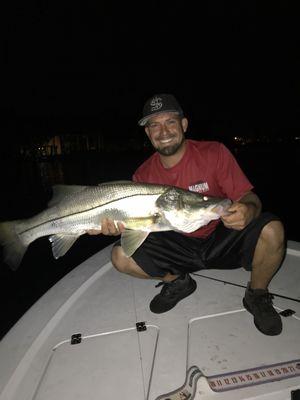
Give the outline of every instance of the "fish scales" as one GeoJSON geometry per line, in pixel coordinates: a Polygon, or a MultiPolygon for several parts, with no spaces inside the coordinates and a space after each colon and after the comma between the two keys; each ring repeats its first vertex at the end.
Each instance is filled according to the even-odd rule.
{"type": "Polygon", "coordinates": [[[18,233],[22,233],[22,231],[30,229],[36,226],[40,226],[51,221],[57,221],[60,219],[69,217],[70,220],[73,215],[76,215],[76,219],[78,219],[78,214],[93,210],[108,204],[112,205],[112,203],[125,198],[133,198],[137,196],[149,196],[153,194],[159,195],[166,191],[167,187],[160,185],[155,185],[149,184],[146,188],[144,184],[132,183],[111,184],[102,184],[98,186],[88,187],[80,192],[68,195],[58,204],[50,208],[45,210],[19,225],[18,233]]]}

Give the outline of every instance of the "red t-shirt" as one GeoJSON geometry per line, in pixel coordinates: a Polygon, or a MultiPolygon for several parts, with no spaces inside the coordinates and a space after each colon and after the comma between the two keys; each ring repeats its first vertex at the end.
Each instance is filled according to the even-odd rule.
{"type": "MultiPolygon", "coordinates": [[[[141,165],[135,172],[133,176],[133,181],[170,185],[175,186],[204,194],[208,196],[214,196],[228,198],[234,201],[238,200],[247,192],[254,188],[244,174],[231,152],[221,143],[213,141],[202,141],[186,140],[186,150],[181,160],[176,165],[171,168],[165,168],[162,164],[158,153],[156,152],[141,165]]],[[[220,220],[215,220],[194,232],[185,235],[196,237],[207,237],[216,227],[220,220]]]]}

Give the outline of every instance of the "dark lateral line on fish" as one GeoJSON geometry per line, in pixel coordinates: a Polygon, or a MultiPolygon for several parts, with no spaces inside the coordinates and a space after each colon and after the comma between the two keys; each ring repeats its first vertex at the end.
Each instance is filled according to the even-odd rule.
{"type": "MultiPolygon", "coordinates": [[[[215,278],[210,277],[196,273],[191,273],[194,275],[205,278],[211,280],[224,283],[224,284],[228,284],[230,285],[239,287],[247,289],[246,288],[247,286],[242,285],[227,281],[215,278]]],[[[295,298],[293,298],[278,294],[269,292],[271,295],[285,299],[286,299],[300,303],[300,300],[295,298]]]]}
{"type": "MultiPolygon", "coordinates": [[[[53,222],[59,220],[63,218],[70,217],[78,214],[79,215],[83,213],[88,212],[90,211],[117,201],[127,198],[139,196],[149,196],[158,194],[160,193],[149,193],[145,194],[137,193],[135,194],[126,196],[126,197],[121,198],[110,201],[101,205],[95,206],[97,207],[92,207],[83,211],[74,212],[74,213],[62,216],[58,218],[50,219],[46,221],[34,226],[30,228],[20,232],[19,235],[23,234],[31,230],[39,227],[44,225],[44,224],[53,222]]],[[[32,219],[34,217],[33,215],[32,219]]]]}

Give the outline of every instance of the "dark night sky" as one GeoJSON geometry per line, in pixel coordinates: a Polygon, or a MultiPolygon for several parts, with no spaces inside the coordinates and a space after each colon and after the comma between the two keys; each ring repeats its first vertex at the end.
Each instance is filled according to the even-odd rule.
{"type": "Polygon", "coordinates": [[[35,125],[42,133],[61,127],[71,130],[78,125],[89,127],[107,125],[119,132],[135,128],[145,99],[154,92],[174,92],[189,115],[197,124],[201,121],[242,121],[241,126],[266,128],[269,132],[300,128],[299,107],[299,40],[298,13],[293,2],[264,2],[263,9],[260,2],[250,1],[231,2],[225,1],[200,2],[198,11],[188,3],[175,1],[169,2],[152,1],[136,7],[132,5],[107,2],[58,3],[54,2],[24,2],[6,6],[2,23],[3,65],[1,99],[2,128],[25,133],[35,125]]]}
{"type": "MultiPolygon", "coordinates": [[[[52,133],[84,131],[108,132],[111,137],[126,137],[138,131],[137,123],[145,100],[154,93],[165,92],[174,93],[190,118],[190,126],[200,135],[217,130],[223,134],[250,132],[260,135],[300,135],[300,109],[299,14],[296,2],[282,1],[226,0],[188,1],[170,0],[129,2],[97,1],[30,1],[6,2],[0,13],[1,72],[0,109],[0,179],[3,189],[0,199],[1,219],[14,219],[32,215],[46,206],[47,196],[38,163],[22,163],[15,155],[20,143],[34,133],[43,137],[52,133]]],[[[2,308],[0,337],[36,299],[65,273],[107,243],[97,241],[107,238],[94,238],[78,244],[62,260],[54,261],[47,240],[33,244],[22,267],[16,275],[3,263],[0,267],[1,294],[0,303],[10,305],[2,308]],[[45,260],[42,268],[37,260],[45,260]]],[[[297,219],[298,197],[293,172],[299,170],[299,149],[292,145],[284,159],[280,147],[272,156],[272,161],[257,152],[254,156],[250,151],[245,165],[266,207],[281,217],[288,227],[288,238],[300,241],[297,219]]],[[[92,160],[90,169],[79,163],[75,173],[72,165],[65,170],[65,183],[86,184],[85,178],[95,175],[96,182],[103,182],[113,166],[118,174],[126,164],[128,171],[134,160],[112,158],[102,171],[100,167],[101,157],[97,157],[97,163],[92,160]]]]}

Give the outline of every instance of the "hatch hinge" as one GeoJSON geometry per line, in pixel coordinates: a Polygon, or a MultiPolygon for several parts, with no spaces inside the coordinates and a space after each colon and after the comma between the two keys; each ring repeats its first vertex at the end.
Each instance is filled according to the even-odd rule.
{"type": "Polygon", "coordinates": [[[145,322],[137,322],[136,324],[136,328],[138,332],[144,331],[147,330],[147,327],[145,322]]]}
{"type": "Polygon", "coordinates": [[[286,309],[278,313],[282,316],[285,317],[293,316],[291,315],[295,314],[295,311],[291,309],[286,309]]]}
{"type": "Polygon", "coordinates": [[[300,400],[300,389],[296,389],[296,390],[291,391],[291,400],[300,400]]]}
{"type": "Polygon", "coordinates": [[[81,343],[82,339],[82,334],[78,333],[77,334],[73,334],[71,337],[71,343],[72,345],[79,344],[81,343]]]}

